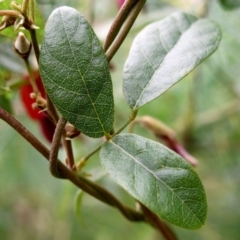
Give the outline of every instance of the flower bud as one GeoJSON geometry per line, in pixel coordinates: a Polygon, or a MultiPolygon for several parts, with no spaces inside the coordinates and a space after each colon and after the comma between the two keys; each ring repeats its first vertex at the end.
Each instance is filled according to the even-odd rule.
{"type": "Polygon", "coordinates": [[[15,51],[21,58],[26,59],[27,59],[30,53],[31,49],[31,44],[28,40],[24,34],[25,33],[19,32],[17,37],[14,43],[14,49],[15,51]]]}

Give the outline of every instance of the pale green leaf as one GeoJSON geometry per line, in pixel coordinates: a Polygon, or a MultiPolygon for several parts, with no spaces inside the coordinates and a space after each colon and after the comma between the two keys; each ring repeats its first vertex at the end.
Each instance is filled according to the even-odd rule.
{"type": "Polygon", "coordinates": [[[62,115],[79,130],[88,136],[96,138],[110,132],[112,128],[114,107],[113,99],[112,84],[107,61],[104,53],[99,41],[91,27],[82,15],[74,9],[69,7],[60,7],[53,11],[46,24],[44,40],[41,48],[40,61],[40,70],[43,81],[47,91],[50,97],[62,115]]]}
{"type": "Polygon", "coordinates": [[[123,134],[115,136],[112,140],[105,143],[102,148],[100,154],[101,163],[112,178],[135,198],[161,217],[169,222],[184,228],[193,229],[199,228],[204,224],[207,211],[207,207],[205,193],[201,181],[190,165],[181,157],[161,144],[134,134],[123,134]]]}
{"type": "Polygon", "coordinates": [[[196,67],[200,63],[216,50],[220,42],[221,34],[219,27],[213,22],[207,19],[199,19],[189,14],[179,12],[175,13],[160,21],[150,24],[137,35],[134,41],[124,68],[124,77],[123,92],[128,104],[131,108],[136,109],[158,97],[173,85],[180,80],[196,67]]]}

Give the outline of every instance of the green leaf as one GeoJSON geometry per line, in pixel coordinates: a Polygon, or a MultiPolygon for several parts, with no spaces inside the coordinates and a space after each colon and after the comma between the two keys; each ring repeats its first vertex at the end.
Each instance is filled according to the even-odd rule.
{"type": "Polygon", "coordinates": [[[229,10],[233,10],[239,7],[240,7],[240,0],[219,0],[220,4],[226,9],[229,10]]]}
{"type": "Polygon", "coordinates": [[[40,61],[40,70],[44,84],[49,95],[61,114],[80,131],[89,136],[95,138],[100,137],[111,131],[113,123],[113,115],[114,109],[112,84],[107,60],[99,41],[96,36],[91,27],[82,15],[74,9],[69,7],[60,7],[53,11],[46,24],[44,40],[41,48],[40,61]]]}
{"type": "Polygon", "coordinates": [[[131,108],[136,109],[155,99],[180,80],[196,67],[199,64],[216,50],[220,42],[221,34],[219,27],[213,22],[207,19],[199,19],[189,14],[179,12],[175,13],[160,21],[150,24],[137,35],[134,41],[124,68],[124,77],[123,92],[128,104],[131,108]]]}
{"type": "Polygon", "coordinates": [[[188,163],[175,153],[159,143],[153,141],[133,134],[120,134],[104,144],[100,153],[100,158],[103,166],[112,178],[135,198],[161,217],[169,222],[184,228],[193,229],[199,228],[204,224],[207,211],[207,207],[205,193],[203,187],[199,178],[188,163]]]}

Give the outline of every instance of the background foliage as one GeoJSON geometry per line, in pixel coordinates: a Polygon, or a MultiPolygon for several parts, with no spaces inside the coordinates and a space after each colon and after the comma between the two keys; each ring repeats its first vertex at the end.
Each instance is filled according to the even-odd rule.
{"type": "MultiPolygon", "coordinates": [[[[208,12],[201,8],[203,1],[190,0],[186,1],[154,0],[148,0],[145,11],[139,17],[130,34],[112,61],[115,69],[111,72],[114,86],[117,126],[127,118],[129,111],[122,94],[122,70],[133,38],[142,27],[153,20],[160,19],[179,9],[198,15],[206,15],[219,24],[223,34],[219,49],[209,59],[205,61],[193,72],[158,99],[140,109],[139,115],[150,115],[159,119],[172,127],[177,133],[179,139],[194,156],[200,161],[196,170],[203,183],[206,191],[209,210],[206,225],[196,232],[174,227],[180,239],[212,240],[239,239],[240,232],[239,227],[240,218],[239,197],[240,176],[239,151],[240,138],[239,117],[240,86],[239,81],[240,49],[240,38],[239,34],[240,26],[240,10],[225,10],[218,0],[210,1],[208,12]]],[[[104,240],[111,239],[161,239],[149,226],[141,223],[137,224],[128,222],[115,210],[84,194],[77,198],[83,202],[75,215],[75,204],[76,188],[69,183],[52,178],[48,170],[47,162],[6,124],[0,120],[0,239],[90,239],[104,240]]],[[[94,1],[94,28],[100,38],[104,36],[112,19],[118,11],[114,1],[110,0],[94,1]]],[[[37,123],[30,120],[24,110],[17,91],[12,91],[1,96],[0,103],[9,109],[8,98],[13,101],[13,110],[18,119],[44,141],[37,123]]],[[[11,44],[0,36],[1,43],[0,48],[0,87],[5,87],[1,81],[1,77],[13,72],[10,77],[11,81],[20,79],[21,63],[16,62],[15,58],[9,58],[11,69],[6,69],[6,52],[10,55],[11,44]]],[[[56,1],[40,0],[39,4],[46,20],[53,8],[62,5],[67,5],[75,7],[86,17],[90,18],[89,6],[91,1],[56,1]]],[[[102,177],[99,160],[97,156],[87,166],[96,178],[99,174],[99,181],[107,186],[126,203],[133,204],[123,190],[115,185],[108,177],[102,177]]],[[[91,140],[82,139],[74,143],[76,155],[80,157],[87,153],[85,143],[91,149],[98,144],[98,140],[91,140]]],[[[157,140],[149,132],[140,127],[136,127],[136,131],[145,136],[157,140]]]]}

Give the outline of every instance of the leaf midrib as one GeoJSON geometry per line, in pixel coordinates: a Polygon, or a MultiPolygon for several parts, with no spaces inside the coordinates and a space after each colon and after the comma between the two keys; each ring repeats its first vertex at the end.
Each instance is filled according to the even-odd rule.
{"type": "MultiPolygon", "coordinates": [[[[106,132],[100,119],[96,108],[94,103],[92,99],[90,94],[89,93],[88,88],[87,88],[85,80],[82,74],[81,75],[81,70],[80,70],[78,65],[77,63],[77,67],[78,69],[75,71],[79,72],[80,75],[83,83],[87,92],[88,98],[89,98],[92,105],[94,109],[94,111],[97,117],[99,123],[102,129],[103,133],[107,133],[106,132]]],[[[62,14],[62,10],[60,8],[60,13],[63,26],[65,35],[67,39],[69,46],[71,50],[71,52],[74,58],[75,62],[78,63],[78,61],[76,59],[75,55],[73,51],[67,34],[66,29],[64,22],[64,18],[62,14]]],[[[79,21],[78,22],[78,27],[80,23],[80,21],[79,16],[77,16],[79,21]]],[[[92,31],[88,31],[91,32],[92,35],[92,31]]],[[[92,47],[92,43],[91,41],[91,45],[92,47]]],[[[77,27],[76,29],[78,29],[77,27]]],[[[77,33],[77,30],[76,31],[77,33]]]]}
{"type": "MultiPolygon", "coordinates": [[[[151,83],[153,78],[153,77],[158,70],[160,69],[166,57],[169,53],[173,51],[173,50],[176,46],[183,35],[184,34],[189,30],[194,23],[196,23],[197,19],[193,22],[191,22],[190,26],[183,32],[182,32],[179,30],[182,34],[181,35],[176,42],[172,48],[168,51],[167,50],[164,45],[162,40],[160,36],[160,40],[164,48],[167,52],[159,66],[153,73],[150,80],[147,84],[143,90],[141,94],[136,102],[135,107],[134,105],[133,109],[137,109],[138,104],[140,101],[145,91],[151,83]]],[[[143,51],[141,51],[143,55],[145,56],[144,52],[143,51]]],[[[142,47],[142,40],[141,42],[140,40],[140,44],[142,47]]],[[[188,21],[189,21],[186,17],[184,18],[188,21]]],[[[147,62],[148,60],[148,58],[144,58],[146,59],[147,62]]],[[[151,67],[153,66],[150,63],[151,67]]],[[[141,46],[141,50],[142,50],[142,48],[141,46]]],[[[177,28],[179,29],[178,26],[177,28]]],[[[173,18],[174,20],[174,17],[173,18]]],[[[176,24],[175,25],[176,27],[176,24]]],[[[158,30],[159,32],[159,29],[158,30]]]]}
{"type": "MultiPolygon", "coordinates": [[[[185,201],[180,198],[166,183],[157,177],[154,173],[154,172],[149,169],[144,165],[136,159],[125,150],[118,145],[113,141],[109,141],[109,143],[111,143],[121,150],[124,153],[130,157],[136,164],[138,163],[140,165],[154,176],[154,178],[158,180],[169,189],[170,193],[171,191],[173,195],[177,196],[177,197],[182,203],[182,206],[185,205],[196,218],[197,218],[201,225],[202,225],[202,221],[197,217],[199,216],[195,216],[197,215],[193,213],[191,208],[189,208],[186,204],[183,204],[185,201]]],[[[179,168],[182,169],[187,170],[189,169],[179,168]]],[[[174,169],[176,169],[175,167],[174,169]]]]}

